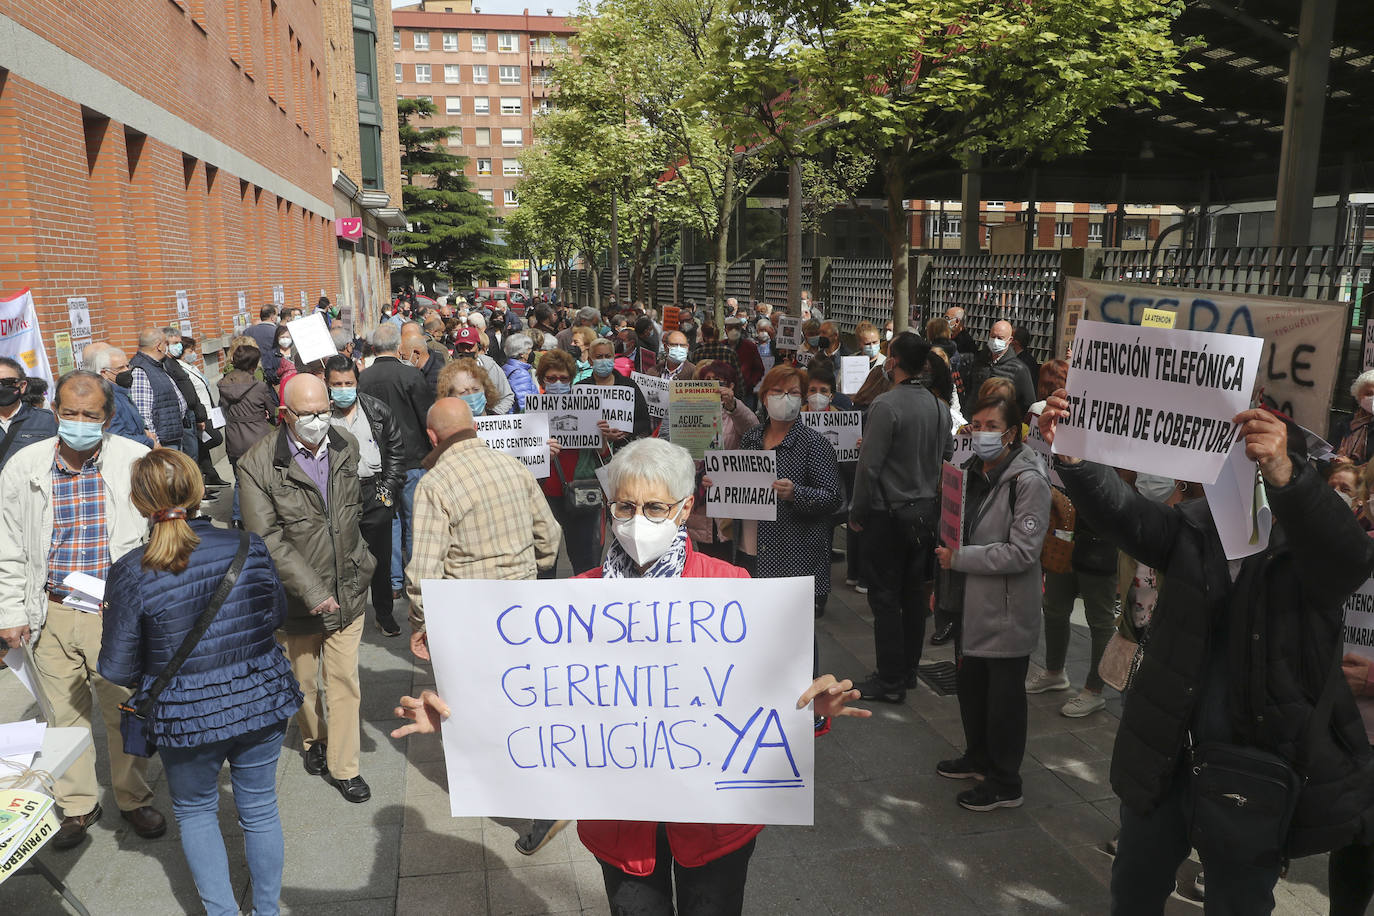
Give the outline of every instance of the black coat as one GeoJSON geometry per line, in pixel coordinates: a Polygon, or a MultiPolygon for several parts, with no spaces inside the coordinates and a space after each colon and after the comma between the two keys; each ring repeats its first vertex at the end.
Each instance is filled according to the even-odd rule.
{"type": "Polygon", "coordinates": [[[178,360],[170,356],[166,356],[161,361],[161,365],[179,389],[186,403],[188,411],[194,415],[194,423],[199,424],[207,422],[208,418],[208,411],[207,406],[201,403],[194,385],[185,369],[178,360]]]}
{"type": "Polygon", "coordinates": [[[377,357],[373,365],[360,374],[358,384],[361,393],[377,398],[389,408],[400,430],[405,449],[405,470],[418,469],[430,446],[426,431],[427,412],[434,402],[434,394],[422,373],[393,354],[377,357]]]}
{"type": "MultiPolygon", "coordinates": [[[[400,427],[388,406],[378,398],[359,392],[358,403],[371,428],[373,438],[379,449],[382,467],[377,483],[388,489],[394,499],[398,498],[404,485],[406,472],[406,450],[400,427]]],[[[364,512],[370,507],[364,506],[364,512]]]]}
{"type": "Polygon", "coordinates": [[[1163,584],[1150,624],[1150,639],[1125,702],[1111,765],[1111,785],[1124,804],[1142,815],[1151,811],[1170,790],[1205,681],[1214,621],[1226,617],[1228,681],[1225,701],[1232,742],[1267,749],[1296,764],[1306,757],[1304,786],[1290,832],[1288,853],[1294,857],[1332,850],[1374,835],[1374,764],[1361,719],[1348,688],[1339,689],[1329,725],[1303,755],[1301,747],[1313,706],[1336,662],[1343,642],[1343,601],[1369,577],[1374,564],[1374,542],[1362,532],[1351,513],[1305,461],[1294,457],[1294,479],[1283,488],[1266,487],[1275,522],[1268,549],[1252,559],[1253,579],[1243,570],[1238,583],[1250,582],[1248,595],[1235,595],[1224,552],[1205,500],[1196,500],[1171,509],[1133,492],[1112,470],[1093,463],[1055,465],[1080,517],[1130,556],[1162,572],[1163,584]]]}

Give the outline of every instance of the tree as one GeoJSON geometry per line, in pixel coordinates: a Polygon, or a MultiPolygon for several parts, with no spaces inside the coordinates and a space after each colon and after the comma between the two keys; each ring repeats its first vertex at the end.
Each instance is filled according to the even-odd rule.
{"type": "Polygon", "coordinates": [[[1110,106],[1152,104],[1178,88],[1179,59],[1184,48],[1170,38],[1171,24],[1184,7],[1180,0],[859,0],[842,5],[823,0],[735,0],[730,23],[716,25],[715,44],[742,50],[727,67],[713,72],[704,89],[720,100],[732,125],[751,124],[785,148],[805,151],[820,161],[825,150],[849,150],[871,156],[886,199],[887,220],[882,227],[892,261],[894,323],[899,330],[907,325],[909,237],[904,203],[909,179],[922,170],[948,161],[982,157],[999,165],[1016,167],[1034,157],[1050,158],[1086,149],[1090,125],[1110,106]]]}
{"type": "Polygon", "coordinates": [[[443,145],[451,131],[447,128],[423,127],[414,123],[435,115],[435,105],[426,99],[398,99],[398,132],[402,148],[403,204],[408,222],[408,229],[392,234],[394,249],[412,262],[411,275],[425,284],[432,284],[441,277],[457,284],[471,279],[492,280],[507,275],[509,267],[493,237],[494,213],[490,204],[474,192],[464,172],[468,160],[448,153],[443,145]]]}

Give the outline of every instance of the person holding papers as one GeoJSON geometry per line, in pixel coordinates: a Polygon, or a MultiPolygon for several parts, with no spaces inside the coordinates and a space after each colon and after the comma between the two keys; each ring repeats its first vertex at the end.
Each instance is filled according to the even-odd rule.
{"type": "Polygon", "coordinates": [[[152,526],[148,543],[125,554],[110,570],[98,671],[112,683],[135,687],[134,708],[171,664],[233,566],[239,569],[208,625],[157,696],[148,721],[165,769],[184,852],[206,912],[215,916],[239,912],[218,818],[220,770],[227,761],[253,889],[253,912],[259,916],[278,913],[285,845],[277,807],[276,769],[289,718],[301,706],[302,692],[273,633],[286,619],[286,595],[264,541],[250,534],[220,529],[198,514],[205,483],[191,458],[169,449],[156,449],[133,464],[131,502],[152,526]]]}
{"type": "MultiPolygon", "coordinates": [[[[1111,879],[1112,914],[1160,913],[1175,885],[1175,869],[1196,846],[1206,873],[1207,906],[1226,913],[1271,913],[1282,860],[1371,842],[1374,769],[1365,728],[1340,668],[1344,602],[1374,570],[1374,542],[1361,531],[1348,507],[1329,489],[1303,454],[1289,449],[1303,438],[1281,418],[1263,409],[1248,409],[1234,417],[1247,459],[1256,463],[1274,519],[1268,543],[1248,558],[1228,560],[1206,498],[1166,507],[1131,491],[1111,468],[1075,457],[1057,456],[1054,464],[1079,515],[1122,550],[1158,571],[1162,583],[1149,626],[1149,641],[1126,696],[1111,767],[1111,786],[1121,799],[1120,834],[1111,879]],[[1251,797],[1260,763],[1272,789],[1263,806],[1241,805],[1232,796],[1251,797]],[[1227,761],[1225,769],[1209,767],[1212,760],[1227,761]]],[[[1066,391],[1058,389],[1039,418],[1040,434],[1053,446],[1058,423],[1070,414],[1066,391]]]]}
{"type": "MultiPolygon", "coordinates": [[[[713,448],[724,450],[737,450],[744,434],[758,425],[758,418],[752,410],[734,395],[737,376],[733,367],[724,361],[709,361],[699,367],[698,379],[717,382],[722,404],[721,422],[713,448]]],[[[736,536],[742,522],[707,517],[703,489],[698,494],[688,521],[688,530],[696,548],[709,556],[728,561],[734,558],[736,536]]]]}
{"type": "MultiPolygon", "coordinates": [[[[53,706],[53,727],[92,727],[92,690],[105,726],[112,785],[122,816],[140,837],[155,838],[166,832],[166,818],[150,805],[154,794],[146,779],[148,759],[125,754],[119,728],[119,707],[132,693],[102,677],[96,667],[102,639],[101,616],[62,604],[71,592],[63,582],[71,572],[106,580],[112,563],[139,546],[148,529],[130,499],[130,474],[135,461],[149,451],[145,447],[108,432],[116,397],[109,383],[95,373],[78,369],[61,377],[54,392],[54,410],[58,419],[58,438],[31,444],[12,456],[0,474],[0,638],[12,649],[31,641],[38,680],[53,706]]],[[[58,849],[71,849],[83,840],[90,825],[101,817],[94,747],[88,748],[56,782],[54,796],[65,817],[51,844],[58,849]]]]}
{"type": "Polygon", "coordinates": [[[651,435],[654,425],[648,409],[647,402],[637,386],[629,377],[615,370],[615,355],[613,341],[599,337],[589,345],[587,353],[591,366],[591,377],[585,381],[575,383],[574,391],[585,387],[618,385],[630,387],[634,392],[634,432],[613,429],[603,420],[600,424],[603,437],[612,448],[633,439],[651,435]]]}
{"type": "Polygon", "coordinates": [[[990,397],[975,403],[970,423],[975,454],[965,462],[962,545],[940,544],[935,551],[940,568],[961,573],[954,587],[963,589],[962,618],[956,626],[955,643],[959,661],[957,689],[966,746],[963,756],[937,764],[937,774],[954,779],[975,779],[974,787],[957,795],[957,803],[969,810],[983,812],[1022,805],[1020,766],[1024,755],[1028,715],[1024,686],[1031,652],[1037,647],[1041,622],[1041,550],[1050,514],[1050,490],[1047,472],[1039,456],[1021,441],[1020,403],[1001,397],[990,397]]]}

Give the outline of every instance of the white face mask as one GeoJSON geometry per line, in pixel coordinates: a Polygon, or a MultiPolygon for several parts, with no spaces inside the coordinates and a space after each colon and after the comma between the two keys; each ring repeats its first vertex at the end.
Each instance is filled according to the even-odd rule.
{"type": "Polygon", "coordinates": [[[831,397],[825,394],[817,393],[808,396],[807,403],[810,410],[815,411],[825,411],[830,405],[831,401],[831,397]]]}
{"type": "Polygon", "coordinates": [[[1336,493],[1348,507],[1353,507],[1354,499],[1352,495],[1336,489],[1336,493]]]}
{"type": "Polygon", "coordinates": [[[1008,345],[1008,341],[995,337],[989,338],[989,348],[992,353],[1000,353],[1006,350],[1008,345]]]}
{"type": "Polygon", "coordinates": [[[770,418],[783,422],[790,422],[796,420],[800,413],[802,398],[798,395],[770,394],[767,399],[767,407],[770,418]]]}
{"type": "Polygon", "coordinates": [[[888,328],[885,332],[885,338],[887,341],[891,341],[894,335],[894,331],[888,328]]]}
{"type": "Polygon", "coordinates": [[[680,527],[672,517],[657,523],[638,513],[629,520],[612,519],[612,531],[623,549],[638,566],[647,566],[662,557],[671,546],[680,527]]]}
{"type": "Polygon", "coordinates": [[[1374,395],[1359,398],[1359,405],[1366,413],[1374,414],[1374,395]]]}
{"type": "Polygon", "coordinates": [[[279,341],[279,349],[286,350],[291,348],[293,341],[290,336],[283,336],[279,341]]]}
{"type": "Polygon", "coordinates": [[[313,416],[308,418],[298,419],[293,428],[298,439],[304,444],[311,446],[318,446],[324,439],[327,434],[330,424],[329,417],[313,416]]]}

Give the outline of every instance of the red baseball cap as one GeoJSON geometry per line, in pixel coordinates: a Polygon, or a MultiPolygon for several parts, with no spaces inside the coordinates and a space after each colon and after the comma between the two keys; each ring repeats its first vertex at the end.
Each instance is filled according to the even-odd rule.
{"type": "Polygon", "coordinates": [[[465,344],[471,345],[475,348],[479,348],[481,343],[481,337],[479,332],[476,328],[469,326],[463,326],[458,332],[455,342],[455,346],[461,346],[465,344]]]}

